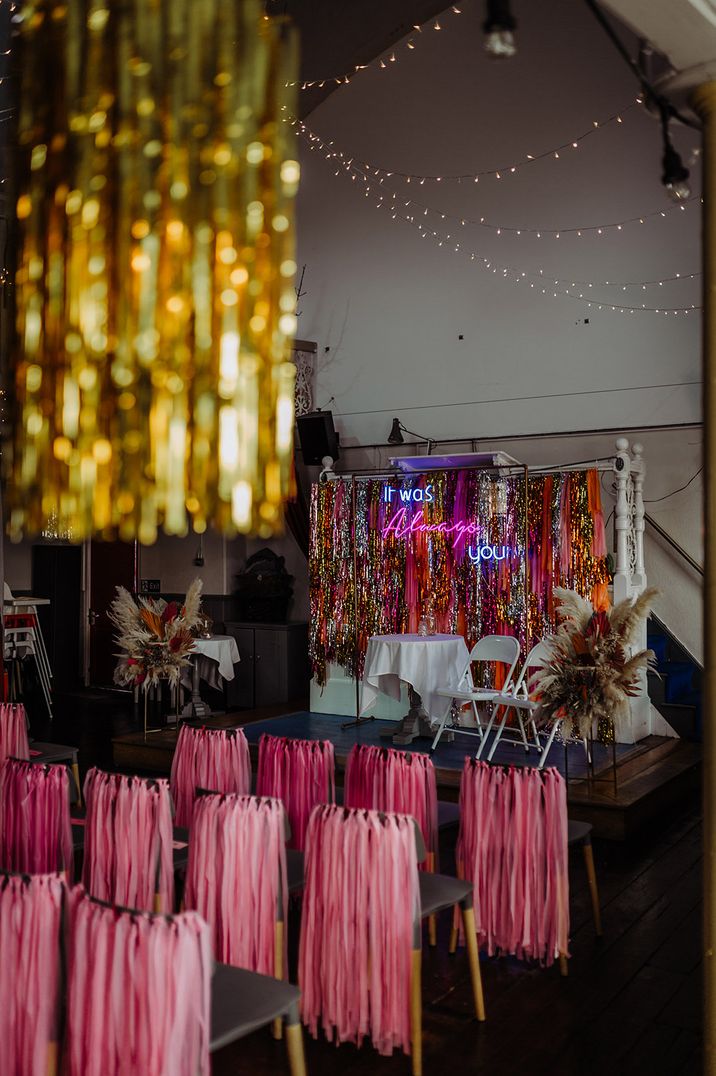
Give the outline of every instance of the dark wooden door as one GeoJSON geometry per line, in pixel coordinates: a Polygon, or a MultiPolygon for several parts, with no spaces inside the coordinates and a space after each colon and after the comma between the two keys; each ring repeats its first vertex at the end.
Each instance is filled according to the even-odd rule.
{"type": "Polygon", "coordinates": [[[135,543],[92,541],[90,551],[89,665],[90,683],[95,686],[107,687],[113,683],[113,675],[117,660],[114,639],[115,629],[108,617],[109,607],[116,595],[116,587],[121,585],[131,592],[135,592],[136,578],[136,556],[135,543]]]}

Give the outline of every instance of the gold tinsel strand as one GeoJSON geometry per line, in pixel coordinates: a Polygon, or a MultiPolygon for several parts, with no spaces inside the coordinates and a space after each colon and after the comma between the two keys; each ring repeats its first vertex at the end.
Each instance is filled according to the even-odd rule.
{"type": "Polygon", "coordinates": [[[290,125],[282,122],[282,108],[291,109],[296,65],[295,37],[284,20],[265,19],[257,0],[29,0],[21,7],[23,68],[19,136],[23,176],[17,208],[22,240],[17,283],[16,423],[7,473],[10,530],[13,538],[41,532],[49,517],[79,540],[91,534],[152,542],[160,525],[168,534],[186,534],[189,516],[197,533],[211,523],[224,533],[272,534],[282,527],[281,506],[291,482],[294,370],[288,354],[296,323],[292,205],[299,178],[290,125]]]}

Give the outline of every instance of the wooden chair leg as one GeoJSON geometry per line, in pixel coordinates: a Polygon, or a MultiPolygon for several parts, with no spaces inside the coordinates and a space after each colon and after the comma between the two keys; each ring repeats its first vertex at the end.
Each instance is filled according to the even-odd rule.
{"type": "Polygon", "coordinates": [[[306,1070],[301,1023],[296,1023],[286,1024],[286,1043],[291,1076],[306,1076],[306,1070]]]}
{"type": "Polygon", "coordinates": [[[80,778],[78,762],[74,761],[71,767],[74,779],[76,783],[78,794],[78,805],[81,809],[83,803],[82,798],[82,787],[80,782],[80,778]]]}
{"type": "Polygon", "coordinates": [[[486,1018],[484,1000],[476,933],[474,914],[472,907],[462,909],[467,952],[477,1020],[483,1023],[486,1018]]]}
{"type": "MultiPolygon", "coordinates": [[[[283,954],[284,924],[280,920],[275,923],[275,951],[274,960],[275,976],[278,980],[283,978],[283,954]]],[[[279,1040],[283,1037],[283,1019],[279,1017],[272,1022],[272,1034],[274,1039],[279,1040]]]]}
{"type": "Polygon", "coordinates": [[[602,936],[602,928],[599,898],[591,841],[587,841],[582,846],[583,854],[585,863],[590,894],[595,928],[595,932],[598,937],[602,936]]]}
{"type": "Polygon", "coordinates": [[[410,1013],[411,1019],[412,1071],[413,1076],[422,1076],[423,1069],[422,1064],[422,1001],[421,978],[421,961],[422,953],[420,949],[415,949],[412,953],[410,1013]]]}
{"type": "MultiPolygon", "coordinates": [[[[457,948],[458,936],[458,923],[459,909],[456,904],[453,909],[453,916],[449,942],[449,954],[455,954],[457,948]]],[[[456,865],[456,874],[459,879],[463,878],[462,866],[459,861],[456,865]]]]}
{"type": "Polygon", "coordinates": [[[568,964],[567,955],[564,953],[559,953],[559,964],[560,974],[563,978],[568,976],[568,964]]]}
{"type": "Polygon", "coordinates": [[[47,1076],[56,1076],[58,1069],[58,1042],[49,1042],[47,1050],[47,1076]]]}
{"type": "Polygon", "coordinates": [[[162,908],[162,898],[161,893],[155,892],[153,900],[153,912],[157,914],[161,914],[163,909],[162,908]]]}

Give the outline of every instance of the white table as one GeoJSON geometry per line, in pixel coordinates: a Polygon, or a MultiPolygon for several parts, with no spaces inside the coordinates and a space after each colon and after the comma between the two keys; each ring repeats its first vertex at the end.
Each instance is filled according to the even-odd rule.
{"type": "Polygon", "coordinates": [[[224,681],[234,680],[234,664],[241,661],[236,641],[233,636],[215,635],[208,638],[196,638],[191,653],[192,676],[190,682],[188,676],[182,676],[182,685],[191,689],[191,699],[183,708],[182,717],[209,717],[212,709],[201,699],[199,687],[200,679],[204,680],[211,686],[220,690],[224,681]]]}
{"type": "Polygon", "coordinates": [[[409,685],[410,711],[392,737],[395,744],[408,744],[420,735],[431,736],[431,723],[439,723],[449,710],[452,700],[436,693],[439,689],[459,681],[469,660],[469,652],[463,636],[443,634],[424,636],[413,634],[373,636],[369,639],[361,687],[360,714],[366,713],[374,704],[380,691],[399,701],[401,694],[401,681],[409,685]]]}

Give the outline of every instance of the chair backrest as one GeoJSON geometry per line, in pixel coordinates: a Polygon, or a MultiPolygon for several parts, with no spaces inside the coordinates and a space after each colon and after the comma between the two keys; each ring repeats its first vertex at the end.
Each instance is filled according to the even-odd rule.
{"type": "Polygon", "coordinates": [[[288,847],[303,850],[305,845],[305,834],[311,812],[316,805],[333,802],[335,798],[335,764],[333,744],[329,741],[294,739],[263,734],[260,739],[259,746],[256,792],[258,796],[274,797],[282,801],[287,812],[291,831],[288,847]]]}
{"type": "Polygon", "coordinates": [[[548,640],[544,639],[534,645],[527,655],[514,684],[513,693],[527,695],[529,690],[530,671],[544,666],[550,660],[551,652],[548,640]]]}
{"type": "Polygon", "coordinates": [[[169,785],[167,779],[147,779],[90,769],[83,784],[86,807],[83,882],[91,897],[116,904],[145,911],[172,912],[174,900],[174,880],[172,851],[173,829],[169,785]]]}
{"type": "Polygon", "coordinates": [[[171,767],[170,786],[176,813],[175,820],[177,826],[190,827],[197,788],[202,788],[228,793],[249,794],[251,790],[251,766],[248,743],[242,729],[223,729],[205,728],[183,725],[180,731],[171,767]]]}
{"type": "Polygon", "coordinates": [[[7,758],[0,767],[0,869],[32,874],[64,871],[71,880],[73,873],[73,847],[70,814],[70,780],[66,765],[38,765],[22,760],[7,758]]]}
{"type": "Polygon", "coordinates": [[[66,1073],[70,1076],[122,1076],[130,1071],[155,1076],[209,1076],[210,1004],[211,959],[208,926],[193,912],[172,916],[156,916],[104,906],[76,891],[72,900],[68,983],[66,1073]]]}
{"type": "Polygon", "coordinates": [[[301,989],[303,1019],[315,1036],[320,1024],[330,1040],[360,1042],[367,1033],[380,1053],[390,1054],[395,1045],[410,1053],[410,1007],[411,949],[418,947],[420,908],[416,854],[415,822],[407,816],[326,805],[315,808],[309,823],[306,845],[306,865],[299,954],[299,985],[301,989]]]}
{"type": "Polygon", "coordinates": [[[20,703],[1,703],[0,708],[0,762],[8,757],[12,757],[24,760],[30,760],[26,713],[24,705],[20,703]]]}
{"type": "Polygon", "coordinates": [[[517,637],[504,635],[487,635],[478,640],[474,645],[470,653],[465,676],[469,687],[474,689],[475,685],[472,676],[472,662],[495,662],[503,664],[507,669],[502,686],[509,686],[513,679],[520,653],[520,645],[517,637]]]}
{"type": "Polygon", "coordinates": [[[2,1071],[30,1076],[44,1076],[53,1071],[52,1060],[56,1062],[60,1030],[61,978],[60,944],[63,907],[66,891],[64,880],[56,874],[28,875],[0,874],[0,998],[0,1041],[2,1045],[2,1071]]]}
{"type": "Polygon", "coordinates": [[[562,953],[568,952],[569,922],[569,899],[566,783],[556,769],[495,766],[466,757],[462,775],[460,793],[460,828],[456,850],[457,870],[473,884],[476,929],[479,941],[491,955],[498,951],[550,964],[562,953]]]}
{"type": "MultiPolygon", "coordinates": [[[[344,781],[344,802],[347,807],[372,809],[410,815],[417,821],[428,853],[436,854],[438,844],[436,776],[432,760],[425,754],[367,745],[354,745],[348,756],[344,781]]],[[[422,864],[427,870],[431,865],[429,860],[422,864]]]]}
{"type": "Polygon", "coordinates": [[[197,799],[189,845],[189,857],[184,898],[186,907],[195,910],[209,923],[215,958],[219,961],[273,976],[285,977],[287,972],[286,931],[277,927],[277,923],[286,924],[288,895],[285,844],[285,812],[283,804],[277,799],[209,793],[197,799]]]}

